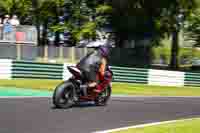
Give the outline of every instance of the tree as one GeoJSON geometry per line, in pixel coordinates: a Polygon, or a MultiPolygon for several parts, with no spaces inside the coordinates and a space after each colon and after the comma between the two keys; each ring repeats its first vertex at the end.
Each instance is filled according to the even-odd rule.
{"type": "Polygon", "coordinates": [[[178,52],[179,47],[178,36],[180,28],[180,24],[185,22],[187,20],[191,13],[195,11],[196,7],[196,1],[192,0],[188,1],[189,0],[161,0],[163,1],[157,0],[122,0],[118,1],[113,1],[114,12],[113,13],[113,19],[112,23],[114,27],[117,32],[116,34],[118,39],[118,46],[122,45],[124,40],[131,38],[134,39],[143,39],[146,32],[150,32],[152,40],[159,40],[167,35],[172,37],[172,43],[171,58],[170,65],[172,69],[178,69],[178,56],[179,50],[178,52]]]}
{"type": "Polygon", "coordinates": [[[26,18],[28,18],[28,16],[29,16],[31,12],[30,13],[31,4],[31,0],[4,0],[0,1],[0,8],[3,12],[3,14],[8,14],[12,15],[15,14],[19,16],[19,20],[20,19],[22,24],[24,24],[26,22],[26,18]]]}
{"type": "MultiPolygon", "coordinates": [[[[179,35],[180,29],[182,29],[184,24],[189,18],[192,13],[196,10],[196,1],[193,0],[189,1],[182,0],[178,0],[173,3],[171,3],[171,7],[170,10],[163,12],[163,16],[162,19],[166,18],[168,19],[167,22],[169,25],[166,27],[170,30],[166,31],[172,36],[172,41],[171,56],[170,67],[175,70],[179,68],[179,35]]],[[[164,21],[163,23],[165,24],[164,21]]]]}
{"type": "Polygon", "coordinates": [[[38,37],[38,44],[46,44],[47,34],[48,31],[51,30],[56,33],[55,45],[59,43],[59,36],[60,32],[67,30],[70,32],[72,41],[75,44],[82,39],[90,39],[96,37],[96,30],[99,29],[107,23],[109,15],[106,13],[111,13],[112,7],[103,0],[98,1],[92,0],[5,0],[0,1],[0,8],[4,14],[17,14],[20,19],[22,24],[32,24],[36,26],[38,37]],[[69,19],[65,21],[65,25],[61,24],[59,18],[63,16],[64,12],[63,8],[65,4],[69,4],[68,5],[67,9],[69,13],[69,19]],[[41,25],[44,28],[41,32],[41,25]]]}
{"type": "Polygon", "coordinates": [[[0,3],[0,8],[2,9],[4,13],[11,14],[11,11],[15,3],[14,4],[13,0],[1,0],[0,3]]]}
{"type": "Polygon", "coordinates": [[[188,20],[184,27],[184,35],[187,37],[185,37],[187,42],[191,44],[190,45],[195,47],[196,46],[200,46],[200,10],[197,10],[195,13],[191,14],[191,15],[188,20]]]}
{"type": "MultiPolygon", "coordinates": [[[[43,45],[47,44],[47,30],[51,27],[49,26],[55,25],[59,23],[59,16],[60,16],[62,12],[60,11],[60,7],[64,4],[64,0],[33,0],[32,3],[33,8],[33,12],[32,17],[36,26],[38,33],[38,42],[43,45]],[[43,28],[42,35],[42,39],[40,36],[41,32],[40,30],[40,26],[44,27],[43,28]],[[50,24],[49,21],[49,20],[52,18],[53,22],[52,20],[50,24]]],[[[60,40],[56,40],[56,42],[54,43],[56,43],[60,40]]]]}
{"type": "Polygon", "coordinates": [[[108,14],[112,11],[112,7],[105,2],[103,1],[97,1],[99,2],[92,0],[71,0],[73,1],[68,1],[65,3],[67,7],[67,11],[69,15],[67,20],[66,20],[64,25],[57,24],[57,25],[52,26],[52,28],[54,31],[58,31],[63,32],[66,30],[68,30],[71,34],[72,40],[74,43],[75,44],[81,40],[82,39],[89,39],[94,38],[98,35],[96,33],[97,29],[99,29],[105,25],[108,20],[108,14]]]}

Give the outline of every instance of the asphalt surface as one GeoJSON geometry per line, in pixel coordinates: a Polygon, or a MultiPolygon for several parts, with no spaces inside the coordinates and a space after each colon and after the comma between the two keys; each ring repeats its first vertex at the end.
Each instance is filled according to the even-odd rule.
{"type": "Polygon", "coordinates": [[[84,105],[65,110],[61,109],[55,109],[52,104],[50,98],[36,98],[14,99],[16,98],[8,99],[0,99],[0,133],[90,133],[95,131],[104,130],[147,123],[169,120],[179,119],[186,118],[200,117],[200,98],[166,98],[136,97],[131,98],[112,98],[108,105],[104,107],[98,107],[91,105],[84,105]]]}

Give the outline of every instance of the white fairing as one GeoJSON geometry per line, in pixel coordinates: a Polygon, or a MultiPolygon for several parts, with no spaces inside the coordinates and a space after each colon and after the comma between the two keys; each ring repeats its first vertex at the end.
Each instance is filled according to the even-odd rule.
{"type": "Polygon", "coordinates": [[[71,67],[72,69],[78,73],[82,73],[81,72],[78,68],[74,67],[71,67]]]}
{"type": "Polygon", "coordinates": [[[66,63],[64,63],[63,68],[63,80],[67,80],[72,77],[72,75],[67,68],[67,66],[72,66],[76,64],[66,63]]]}

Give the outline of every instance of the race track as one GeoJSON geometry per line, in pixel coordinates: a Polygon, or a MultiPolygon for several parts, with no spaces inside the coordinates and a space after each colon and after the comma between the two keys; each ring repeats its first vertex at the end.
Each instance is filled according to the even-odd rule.
{"type": "Polygon", "coordinates": [[[123,98],[119,98],[115,97],[110,101],[108,106],[104,107],[96,107],[92,105],[84,105],[70,109],[66,110],[58,109],[54,109],[50,98],[0,98],[0,133],[90,133],[96,131],[109,129],[135,125],[140,124],[155,122],[161,121],[195,117],[200,117],[200,98],[175,98],[170,97],[162,98],[141,97],[123,98]]]}

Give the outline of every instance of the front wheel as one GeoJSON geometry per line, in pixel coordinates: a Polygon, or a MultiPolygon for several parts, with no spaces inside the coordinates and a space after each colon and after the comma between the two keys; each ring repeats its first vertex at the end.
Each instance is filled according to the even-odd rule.
{"type": "Polygon", "coordinates": [[[112,92],[111,87],[111,85],[108,85],[104,90],[104,91],[99,94],[95,100],[95,104],[98,106],[105,106],[109,100],[112,92]]]}
{"type": "Polygon", "coordinates": [[[68,81],[66,81],[62,83],[57,86],[54,92],[53,97],[53,104],[58,108],[69,108],[73,106],[75,102],[74,101],[75,91],[75,87],[72,82],[68,81]]]}

